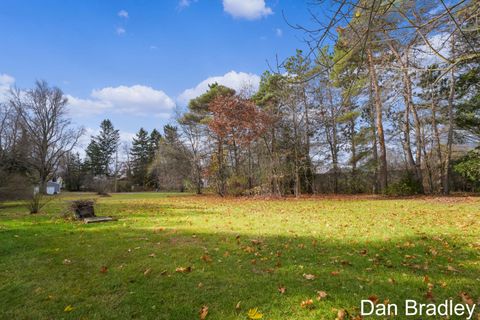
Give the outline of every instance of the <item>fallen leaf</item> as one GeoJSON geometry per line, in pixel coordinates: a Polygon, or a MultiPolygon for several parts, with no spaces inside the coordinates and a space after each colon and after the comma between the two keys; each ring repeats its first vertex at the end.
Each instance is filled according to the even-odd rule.
{"type": "Polygon", "coordinates": [[[108,271],[108,267],[107,266],[103,266],[100,268],[100,272],[103,273],[107,273],[108,271]]]}
{"type": "Polygon", "coordinates": [[[324,291],[317,291],[317,300],[319,301],[327,297],[328,294],[324,291]]]}
{"type": "Polygon", "coordinates": [[[344,320],[346,315],[346,311],[342,309],[340,309],[339,311],[338,309],[336,320],[344,320]]]}
{"type": "Polygon", "coordinates": [[[434,299],[433,293],[431,289],[429,289],[425,295],[425,298],[430,301],[433,301],[434,299]]]}
{"type": "Polygon", "coordinates": [[[378,296],[374,295],[372,295],[368,297],[368,301],[369,299],[373,304],[377,304],[379,299],[378,296]]]}
{"type": "Polygon", "coordinates": [[[179,273],[188,273],[192,271],[192,269],[189,265],[188,267],[177,267],[175,271],[179,273]]]}
{"type": "Polygon", "coordinates": [[[457,269],[452,266],[448,265],[447,268],[448,271],[457,272],[459,272],[457,269]]]}
{"type": "Polygon", "coordinates": [[[429,283],[430,281],[429,277],[427,276],[429,275],[425,275],[423,279],[424,284],[425,283],[429,283]]]}
{"type": "Polygon", "coordinates": [[[212,258],[207,254],[205,254],[201,256],[201,258],[204,262],[208,263],[212,262],[212,258]]]}
{"type": "Polygon", "coordinates": [[[155,253],[151,253],[150,255],[149,253],[149,257],[156,257],[156,254],[155,253]]]}
{"type": "Polygon", "coordinates": [[[301,304],[300,304],[302,308],[311,309],[313,309],[314,308],[313,301],[312,299],[308,299],[306,300],[301,302],[301,304]]]}
{"type": "Polygon", "coordinates": [[[67,265],[72,263],[73,262],[69,259],[64,259],[63,262],[64,265],[67,265]]]}
{"type": "Polygon", "coordinates": [[[70,312],[74,310],[74,309],[75,308],[70,305],[69,305],[64,308],[64,312],[70,312]]]}
{"type": "Polygon", "coordinates": [[[152,268],[149,268],[144,271],[144,276],[147,276],[149,273],[150,275],[151,269],[152,268]]]}
{"type": "Polygon", "coordinates": [[[154,233],[158,233],[164,231],[164,228],[162,227],[156,227],[158,228],[154,228],[153,231],[154,233]]]}
{"type": "Polygon", "coordinates": [[[247,245],[244,249],[245,252],[250,253],[256,252],[254,251],[256,250],[252,247],[248,246],[247,245]]]}
{"type": "Polygon", "coordinates": [[[340,271],[332,271],[331,274],[333,276],[338,276],[340,273],[340,271]]]}
{"type": "Polygon", "coordinates": [[[247,314],[248,318],[253,320],[257,319],[261,319],[263,316],[263,314],[258,311],[258,308],[249,309],[249,310],[247,314]]]}
{"type": "Polygon", "coordinates": [[[237,311],[240,310],[241,305],[241,301],[240,301],[236,304],[235,308],[237,311]]]}
{"type": "Polygon", "coordinates": [[[474,303],[473,299],[465,292],[460,292],[460,294],[459,294],[462,299],[462,300],[464,303],[470,305],[471,307],[474,303]]]}
{"type": "Polygon", "coordinates": [[[286,292],[286,288],[284,286],[280,286],[279,285],[278,290],[280,294],[284,294],[286,292]]]}
{"type": "Polygon", "coordinates": [[[208,306],[204,305],[200,310],[199,314],[200,320],[205,320],[208,314],[208,306]]]}
{"type": "Polygon", "coordinates": [[[315,279],[315,275],[311,274],[303,274],[303,277],[308,280],[313,280],[315,279]]]}

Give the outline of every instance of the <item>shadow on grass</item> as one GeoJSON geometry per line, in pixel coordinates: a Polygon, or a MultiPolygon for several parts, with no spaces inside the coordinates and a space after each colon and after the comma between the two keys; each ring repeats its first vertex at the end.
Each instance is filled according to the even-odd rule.
{"type": "MultiPolygon", "coordinates": [[[[157,230],[125,226],[120,222],[90,226],[58,220],[46,225],[41,220],[36,223],[0,229],[0,318],[27,319],[71,318],[106,319],[198,319],[198,309],[207,304],[210,311],[208,319],[245,319],[248,308],[258,307],[268,319],[335,319],[335,309],[347,309],[351,315],[357,314],[360,301],[374,295],[400,305],[407,299],[429,302],[426,295],[429,282],[433,284],[432,295],[437,303],[452,296],[459,303],[458,293],[464,291],[476,298],[480,293],[478,286],[478,249],[458,238],[421,235],[381,241],[350,241],[319,236],[311,237],[289,236],[263,236],[253,239],[251,235],[230,232],[202,233],[180,228],[157,230]],[[301,301],[314,298],[314,309],[308,310],[300,307],[301,301]],[[318,290],[327,291],[328,297],[321,301],[315,300],[318,290]],[[185,273],[175,272],[177,267],[191,267],[193,272],[185,273]],[[66,305],[72,305],[75,309],[70,313],[63,312],[66,305]],[[286,288],[284,295],[278,292],[279,285],[286,288]],[[306,279],[304,275],[315,275],[313,280],[306,279]],[[100,272],[102,266],[107,266],[108,272],[100,272]],[[239,311],[235,306],[241,301],[239,311]]],[[[173,209],[185,209],[175,206],[165,206],[171,216],[173,209]]]]}

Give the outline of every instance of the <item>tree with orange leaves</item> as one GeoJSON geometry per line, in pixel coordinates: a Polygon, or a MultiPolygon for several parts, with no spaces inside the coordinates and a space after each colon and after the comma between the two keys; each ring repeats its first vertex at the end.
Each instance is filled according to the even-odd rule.
{"type": "Polygon", "coordinates": [[[235,174],[239,174],[240,162],[240,156],[242,149],[248,148],[252,142],[260,137],[266,130],[270,122],[269,116],[263,111],[257,107],[253,101],[242,97],[238,95],[228,94],[230,95],[219,95],[209,103],[209,107],[212,117],[208,124],[209,128],[214,135],[217,141],[217,153],[216,157],[217,163],[218,192],[222,196],[226,194],[226,182],[227,176],[224,158],[224,144],[228,145],[233,152],[234,168],[235,174]]]}

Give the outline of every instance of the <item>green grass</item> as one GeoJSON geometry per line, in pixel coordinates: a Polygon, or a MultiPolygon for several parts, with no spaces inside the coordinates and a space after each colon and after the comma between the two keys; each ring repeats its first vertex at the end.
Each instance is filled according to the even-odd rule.
{"type": "Polygon", "coordinates": [[[60,196],[46,206],[42,214],[29,215],[19,203],[7,203],[0,211],[0,319],[199,319],[198,313],[203,304],[209,307],[208,319],[246,319],[248,309],[258,307],[266,319],[335,319],[338,309],[346,309],[351,316],[359,313],[360,300],[376,295],[382,303],[385,299],[401,305],[406,298],[428,303],[427,288],[432,287],[430,298],[439,303],[448,298],[461,302],[459,292],[466,292],[476,301],[480,294],[480,198],[377,199],[370,197],[309,198],[296,200],[225,199],[209,196],[141,193],[137,194],[120,194],[98,199],[96,210],[98,215],[112,215],[120,219],[116,222],[87,225],[62,218],[60,214],[65,210],[67,199],[95,197],[88,194],[68,194],[60,196]],[[300,307],[301,302],[313,298],[314,308],[310,310],[300,307]],[[175,273],[177,267],[192,267],[191,273],[175,273]],[[320,289],[329,295],[319,302],[315,298],[320,289]],[[315,274],[315,280],[304,279],[304,274],[315,274]],[[284,295],[278,292],[279,285],[286,288],[284,295]],[[63,310],[69,305],[74,308],[69,313],[63,310]],[[107,266],[107,272],[101,272],[102,266],[107,266]]]}

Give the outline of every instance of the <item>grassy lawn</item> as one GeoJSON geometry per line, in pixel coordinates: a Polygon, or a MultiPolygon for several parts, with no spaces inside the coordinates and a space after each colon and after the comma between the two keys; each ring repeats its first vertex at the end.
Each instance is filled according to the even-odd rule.
{"type": "Polygon", "coordinates": [[[476,301],[480,294],[480,198],[377,199],[370,197],[336,197],[278,200],[246,199],[222,199],[217,197],[148,193],[120,194],[98,199],[96,210],[98,215],[112,215],[120,219],[116,222],[88,225],[64,219],[60,216],[68,199],[96,197],[88,194],[65,194],[49,203],[42,214],[30,215],[17,203],[8,203],[0,212],[0,319],[199,319],[199,310],[205,305],[209,307],[206,319],[247,319],[248,309],[258,308],[264,319],[335,319],[338,311],[344,309],[352,316],[359,314],[360,299],[386,300],[401,305],[405,299],[439,303],[448,298],[461,302],[459,292],[465,292],[476,301]],[[313,304],[304,309],[300,303],[312,298],[313,304]],[[317,291],[324,291],[328,295],[319,301],[317,291]]]}

